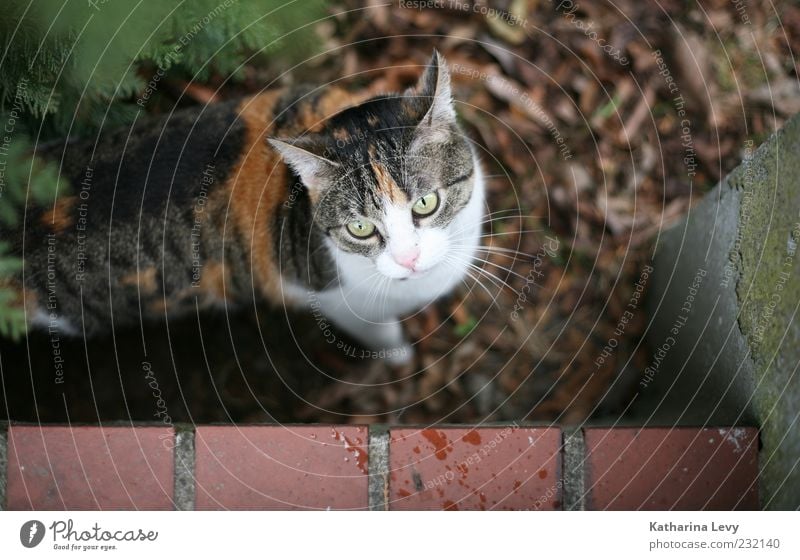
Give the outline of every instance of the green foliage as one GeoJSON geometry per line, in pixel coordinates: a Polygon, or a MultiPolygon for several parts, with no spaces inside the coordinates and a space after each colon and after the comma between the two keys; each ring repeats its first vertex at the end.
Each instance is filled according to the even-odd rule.
{"type": "Polygon", "coordinates": [[[0,28],[0,234],[0,335],[17,337],[24,332],[24,319],[17,295],[9,286],[8,280],[22,268],[7,239],[19,238],[22,212],[27,204],[50,204],[67,189],[55,167],[33,157],[33,138],[38,144],[49,139],[88,134],[96,130],[128,124],[156,97],[164,95],[160,86],[170,80],[205,82],[213,77],[218,82],[243,78],[245,65],[281,58],[285,64],[314,53],[319,46],[311,22],[324,16],[324,3],[319,0],[169,0],[126,2],[119,0],[4,0],[0,28]]]}
{"type": "Polygon", "coordinates": [[[454,331],[457,336],[462,338],[468,335],[477,325],[477,321],[474,317],[470,316],[465,321],[455,326],[454,331]]]}
{"type": "Polygon", "coordinates": [[[155,71],[160,70],[168,77],[204,81],[214,74],[235,79],[243,77],[244,62],[270,55],[293,59],[311,54],[318,46],[311,23],[324,15],[323,3],[318,0],[289,2],[272,0],[170,0],[128,2],[106,0],[7,0],[3,5],[4,14],[0,22],[0,45],[6,54],[0,62],[0,108],[6,108],[19,94],[26,110],[28,124],[38,127],[44,117],[43,134],[47,137],[58,137],[68,133],[74,135],[104,127],[129,123],[137,113],[136,96],[142,93],[155,71]]]}
{"type": "Polygon", "coordinates": [[[0,335],[17,341],[26,331],[26,326],[23,308],[16,304],[14,300],[16,296],[11,290],[5,288],[0,290],[0,308],[2,311],[0,314],[0,335]]]}
{"type": "Polygon", "coordinates": [[[0,231],[5,239],[0,240],[0,335],[17,339],[25,332],[25,322],[18,291],[12,287],[3,279],[13,278],[22,268],[22,260],[12,253],[12,244],[5,237],[14,238],[18,236],[22,212],[26,205],[37,204],[53,204],[59,192],[67,190],[67,184],[59,177],[56,165],[31,156],[32,150],[27,138],[19,134],[15,135],[9,129],[13,131],[16,121],[15,112],[0,113],[6,135],[0,138],[0,231]]]}

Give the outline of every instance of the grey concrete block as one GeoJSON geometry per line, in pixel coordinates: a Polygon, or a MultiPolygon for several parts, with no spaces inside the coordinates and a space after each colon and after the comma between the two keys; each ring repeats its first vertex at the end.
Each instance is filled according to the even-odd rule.
{"type": "Polygon", "coordinates": [[[800,405],[800,378],[797,374],[800,361],[800,255],[796,255],[800,234],[800,116],[795,117],[754,152],[747,146],[748,157],[677,225],[659,236],[654,264],[654,277],[647,304],[652,320],[646,337],[655,355],[643,375],[632,419],[649,424],[687,424],[756,425],[762,430],[762,503],[766,508],[789,509],[800,507],[800,432],[797,428],[800,405]]]}

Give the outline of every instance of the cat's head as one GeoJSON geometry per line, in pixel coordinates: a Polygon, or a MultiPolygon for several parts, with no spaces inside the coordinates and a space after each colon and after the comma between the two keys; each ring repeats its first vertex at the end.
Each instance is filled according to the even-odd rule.
{"type": "Polygon", "coordinates": [[[393,279],[419,278],[446,261],[464,225],[456,219],[469,201],[475,187],[477,164],[470,144],[458,126],[451,96],[449,73],[441,56],[436,51],[416,86],[401,94],[379,96],[331,117],[320,131],[290,140],[269,140],[308,188],[313,210],[313,224],[327,235],[334,251],[349,258],[368,259],[380,274],[393,279]]]}

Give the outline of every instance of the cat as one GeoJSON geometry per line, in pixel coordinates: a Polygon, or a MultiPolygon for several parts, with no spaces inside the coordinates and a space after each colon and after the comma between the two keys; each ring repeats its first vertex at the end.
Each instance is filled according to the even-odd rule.
{"type": "Polygon", "coordinates": [[[24,272],[16,281],[31,326],[71,335],[90,336],[145,319],[193,312],[199,307],[247,305],[264,299],[273,304],[315,309],[370,350],[383,352],[391,363],[406,363],[414,354],[398,320],[448,293],[466,278],[478,246],[484,212],[484,181],[476,151],[457,122],[447,65],[436,50],[415,86],[399,94],[352,94],[339,87],[292,87],[137,121],[128,129],[100,133],[97,138],[65,141],[39,150],[39,155],[58,163],[72,190],[49,207],[28,209],[24,239],[16,248],[25,261],[24,272]]]}

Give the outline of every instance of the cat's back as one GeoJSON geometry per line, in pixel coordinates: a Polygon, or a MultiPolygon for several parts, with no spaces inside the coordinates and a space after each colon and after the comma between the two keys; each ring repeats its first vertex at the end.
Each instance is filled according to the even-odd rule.
{"type": "Polygon", "coordinates": [[[94,197],[93,206],[109,206],[113,200],[115,213],[124,213],[132,209],[148,211],[152,202],[158,207],[168,197],[177,203],[198,196],[197,187],[210,172],[219,186],[230,182],[247,157],[271,157],[272,151],[265,140],[268,136],[295,137],[318,129],[326,119],[363,98],[338,87],[318,87],[299,85],[265,91],[256,95],[172,111],[164,115],[150,116],[141,112],[130,126],[101,131],[88,137],[52,142],[37,151],[39,156],[56,164],[62,176],[69,181],[75,191],[91,189],[104,192],[102,197],[94,197]],[[106,196],[111,190],[114,198],[106,196]]]}
{"type": "Polygon", "coordinates": [[[37,308],[44,308],[44,297],[50,290],[60,317],[82,317],[103,329],[111,307],[119,321],[144,315],[178,312],[200,301],[219,302],[223,296],[254,292],[246,283],[255,277],[263,294],[280,291],[280,275],[274,255],[273,223],[288,194],[289,171],[265,139],[272,136],[294,136],[321,126],[324,120],[356,101],[357,97],[337,88],[296,87],[271,90],[249,97],[181,110],[156,117],[141,116],[128,128],[100,132],[96,136],[47,145],[38,151],[39,156],[56,163],[72,190],[48,208],[28,208],[24,252],[27,287],[41,294],[37,308]],[[55,271],[57,290],[46,284],[55,271]]]}
{"type": "Polygon", "coordinates": [[[189,108],[157,116],[139,115],[129,127],[101,131],[96,135],[53,143],[37,151],[38,155],[57,164],[61,174],[72,186],[72,192],[65,200],[84,192],[84,199],[91,199],[93,209],[114,210],[122,219],[128,211],[149,210],[150,205],[165,200],[167,196],[179,200],[196,195],[194,187],[208,166],[213,165],[216,174],[222,176],[235,165],[243,146],[245,125],[238,117],[238,100],[233,100],[206,106],[189,108]]]}

